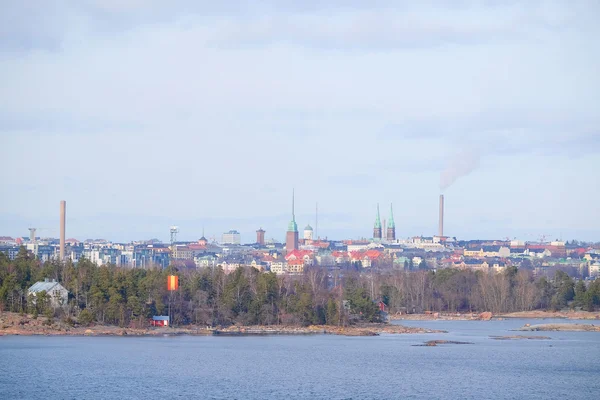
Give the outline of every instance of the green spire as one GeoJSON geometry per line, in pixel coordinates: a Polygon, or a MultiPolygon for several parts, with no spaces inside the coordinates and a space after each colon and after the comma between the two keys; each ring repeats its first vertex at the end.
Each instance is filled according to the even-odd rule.
{"type": "Polygon", "coordinates": [[[297,232],[298,230],[297,225],[295,220],[294,197],[294,191],[293,189],[292,204],[292,219],[289,224],[288,227],[288,232],[297,232]]]}
{"type": "Polygon", "coordinates": [[[393,216],[393,207],[391,203],[390,206],[390,215],[388,224],[388,228],[395,228],[395,224],[393,216]]]}
{"type": "Polygon", "coordinates": [[[380,213],[379,210],[379,204],[377,204],[377,214],[375,223],[374,227],[378,229],[381,229],[380,213]]]}

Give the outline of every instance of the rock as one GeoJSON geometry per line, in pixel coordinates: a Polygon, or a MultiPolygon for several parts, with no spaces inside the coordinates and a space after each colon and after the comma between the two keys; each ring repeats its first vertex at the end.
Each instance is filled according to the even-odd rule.
{"type": "Polygon", "coordinates": [[[87,335],[92,335],[93,333],[93,331],[89,329],[85,330],[84,334],[87,335]]]}
{"type": "Polygon", "coordinates": [[[546,336],[532,336],[516,335],[513,335],[509,336],[490,336],[491,339],[498,340],[547,340],[551,339],[550,337],[546,336]]]}
{"type": "Polygon", "coordinates": [[[430,340],[421,345],[413,345],[416,346],[426,346],[431,347],[436,346],[442,344],[474,344],[471,342],[465,342],[446,340],[430,340]]]}
{"type": "Polygon", "coordinates": [[[479,314],[479,319],[481,320],[488,321],[492,319],[493,314],[490,312],[484,312],[479,314]]]}

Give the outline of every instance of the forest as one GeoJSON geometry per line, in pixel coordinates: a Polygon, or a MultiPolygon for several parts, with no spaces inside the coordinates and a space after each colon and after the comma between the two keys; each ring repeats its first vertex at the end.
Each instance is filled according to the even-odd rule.
{"type": "Polygon", "coordinates": [[[436,272],[392,270],[382,271],[328,270],[316,267],[309,268],[301,275],[278,275],[246,267],[226,275],[220,267],[199,269],[178,269],[172,266],[166,269],[123,268],[112,265],[98,266],[83,257],[77,264],[54,262],[41,263],[22,248],[15,260],[10,260],[4,253],[0,253],[0,310],[71,319],[87,325],[95,323],[136,327],[147,326],[152,315],[167,315],[169,308],[174,325],[228,326],[233,324],[246,325],[308,325],[312,324],[345,325],[360,322],[380,322],[382,317],[378,303],[383,301],[387,313],[440,312],[475,312],[490,311],[496,313],[542,309],[558,310],[569,307],[592,311],[600,307],[600,279],[591,282],[575,281],[559,270],[552,279],[534,277],[530,271],[509,267],[505,273],[491,274],[455,269],[443,269],[436,272]],[[27,294],[27,288],[45,278],[56,279],[70,292],[68,303],[54,308],[42,294],[35,303],[27,294]],[[172,292],[167,291],[167,275],[179,275],[179,290],[172,292]]]}

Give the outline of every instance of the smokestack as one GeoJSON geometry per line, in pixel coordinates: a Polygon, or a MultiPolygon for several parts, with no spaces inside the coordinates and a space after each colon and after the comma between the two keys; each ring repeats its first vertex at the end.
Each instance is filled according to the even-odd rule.
{"type": "Polygon", "coordinates": [[[438,235],[439,237],[443,237],[443,233],[444,215],[444,196],[445,195],[441,194],[439,200],[439,220],[438,235]]]}
{"type": "Polygon", "coordinates": [[[60,203],[60,256],[60,261],[64,261],[65,251],[65,246],[66,212],[66,201],[62,200],[60,203]]]}

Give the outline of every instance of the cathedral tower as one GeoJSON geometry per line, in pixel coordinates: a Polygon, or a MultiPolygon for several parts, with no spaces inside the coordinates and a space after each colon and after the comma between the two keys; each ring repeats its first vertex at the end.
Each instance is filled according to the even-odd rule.
{"type": "Polygon", "coordinates": [[[288,229],[286,235],[286,250],[288,253],[294,250],[298,250],[298,228],[295,220],[294,199],[294,193],[293,191],[292,204],[292,219],[288,225],[288,229]]]}
{"type": "Polygon", "coordinates": [[[388,241],[393,241],[396,239],[395,230],[395,224],[393,216],[393,207],[391,203],[390,205],[390,214],[387,229],[386,237],[388,241]]]}
{"type": "Polygon", "coordinates": [[[377,213],[373,231],[373,239],[377,240],[381,240],[382,236],[382,227],[380,219],[379,207],[379,203],[377,206],[377,213]]]}

